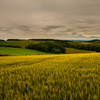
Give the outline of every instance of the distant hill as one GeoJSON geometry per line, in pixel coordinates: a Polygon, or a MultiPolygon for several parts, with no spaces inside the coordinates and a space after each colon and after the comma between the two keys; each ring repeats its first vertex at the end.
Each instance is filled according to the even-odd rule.
{"type": "Polygon", "coordinates": [[[100,40],[98,39],[93,39],[95,40],[91,40],[88,42],[100,42],[100,40]]]}
{"type": "Polygon", "coordinates": [[[1,39],[0,39],[0,41],[6,41],[1,39]]]}
{"type": "Polygon", "coordinates": [[[23,41],[25,39],[7,39],[7,41],[23,41]]]}

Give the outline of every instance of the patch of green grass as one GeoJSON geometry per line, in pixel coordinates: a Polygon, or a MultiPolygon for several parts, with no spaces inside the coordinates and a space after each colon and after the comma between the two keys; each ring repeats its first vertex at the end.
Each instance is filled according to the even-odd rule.
{"type": "MultiPolygon", "coordinates": [[[[31,43],[35,44],[36,43],[45,43],[47,41],[37,41],[27,40],[24,40],[20,41],[0,41],[0,45],[7,46],[17,46],[23,48],[24,48],[31,43]]],[[[50,42],[52,42],[51,40],[50,42]]]]}
{"type": "Polygon", "coordinates": [[[93,51],[84,50],[80,50],[72,48],[66,48],[66,53],[69,54],[82,53],[93,53],[93,51]]]}
{"type": "Polygon", "coordinates": [[[30,42],[32,41],[28,41],[26,40],[24,41],[0,41],[0,45],[9,46],[7,45],[14,46],[18,46],[24,48],[26,48],[24,47],[31,43],[35,41],[30,42]]]}
{"type": "Polygon", "coordinates": [[[36,50],[32,50],[19,48],[5,47],[0,47],[0,53],[1,57],[3,55],[13,56],[24,55],[39,55],[48,54],[50,53],[41,52],[36,50]]]}

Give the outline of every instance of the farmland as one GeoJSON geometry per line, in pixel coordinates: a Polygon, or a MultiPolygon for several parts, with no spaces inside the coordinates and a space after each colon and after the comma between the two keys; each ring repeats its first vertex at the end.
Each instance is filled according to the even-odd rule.
{"type": "MultiPolygon", "coordinates": [[[[43,52],[35,50],[26,49],[22,48],[18,48],[8,47],[0,47],[0,56],[17,56],[30,55],[42,55],[53,54],[51,53],[43,52]]],[[[92,53],[92,51],[82,50],[75,49],[71,48],[66,48],[66,54],[70,54],[83,53],[92,53]]]]}
{"type": "Polygon", "coordinates": [[[31,50],[22,48],[18,48],[6,47],[0,47],[0,55],[3,56],[14,56],[27,55],[40,55],[45,54],[49,54],[51,53],[47,53],[35,50],[31,50]]]}
{"type": "Polygon", "coordinates": [[[0,41],[0,45],[6,46],[10,45],[8,46],[18,46],[23,48],[29,44],[32,43],[36,43],[34,41],[30,41],[24,40],[22,41],[0,41]]]}
{"type": "Polygon", "coordinates": [[[72,54],[66,55],[68,54],[52,55],[43,55],[25,56],[10,56],[0,57],[0,100],[100,100],[100,53],[91,53],[87,54],[72,54]]]}
{"type": "Polygon", "coordinates": [[[66,48],[66,54],[71,54],[84,53],[93,53],[93,51],[83,50],[76,49],[72,48],[66,48]]]}
{"type": "MultiPolygon", "coordinates": [[[[80,48],[77,49],[73,48],[75,46],[70,47],[66,47],[69,46],[68,43],[70,44],[70,42],[58,41],[44,41],[40,40],[42,41],[38,40],[39,41],[33,40],[23,40],[21,41],[0,41],[0,55],[5,55],[3,56],[8,55],[12,56],[11,55],[15,56],[22,55],[34,55],[39,54],[37,55],[44,54],[48,54],[53,53],[53,54],[55,53],[54,50],[56,46],[57,45],[59,44],[66,48],[65,53],[68,54],[83,53],[91,53],[96,51],[82,50],[78,49],[80,48]],[[29,44],[33,44],[32,50],[29,50],[29,48],[25,49],[28,45],[31,45],[29,44]],[[51,47],[53,52],[50,51],[50,49],[48,50],[47,49],[50,45],[47,45],[48,44],[48,42],[53,46],[51,47]],[[42,43],[44,43],[46,43],[44,44],[48,46],[46,46],[41,48],[39,48],[43,45],[42,43]],[[39,44],[37,49],[37,46],[34,45],[37,44],[39,44]],[[46,50],[49,51],[50,52],[46,52],[46,50]],[[57,44],[54,46],[52,45],[57,44]],[[39,43],[41,43],[40,45],[39,43]]],[[[71,42],[71,44],[80,44],[85,42],[71,42]]],[[[56,52],[59,51],[56,47],[56,52]]]]}

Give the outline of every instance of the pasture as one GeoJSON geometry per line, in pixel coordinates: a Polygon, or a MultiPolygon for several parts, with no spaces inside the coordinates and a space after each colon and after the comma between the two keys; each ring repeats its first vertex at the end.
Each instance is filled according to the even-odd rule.
{"type": "Polygon", "coordinates": [[[25,55],[38,55],[47,54],[51,54],[49,53],[43,52],[35,50],[26,49],[22,48],[18,48],[6,47],[0,47],[0,56],[18,56],[22,55],[20,56],[25,55]]]}

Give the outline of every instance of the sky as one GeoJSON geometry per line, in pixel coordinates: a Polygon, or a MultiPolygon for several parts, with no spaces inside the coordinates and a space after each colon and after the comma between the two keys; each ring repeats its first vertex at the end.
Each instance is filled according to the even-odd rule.
{"type": "Polygon", "coordinates": [[[10,39],[14,38],[21,39],[27,39],[38,38],[43,39],[47,38],[52,39],[63,39],[80,40],[99,39],[100,39],[100,0],[0,0],[0,39],[6,39],[10,38],[10,39]]]}

